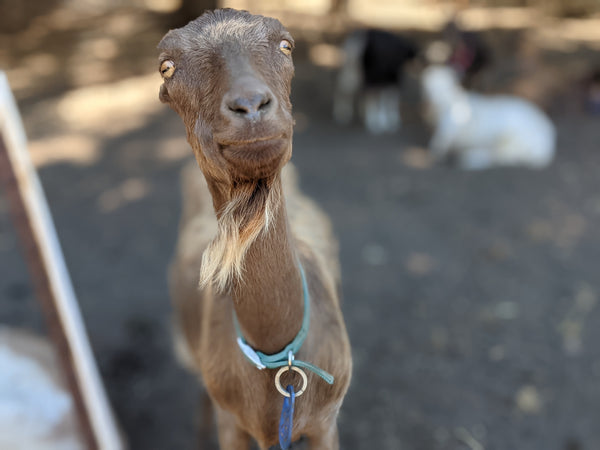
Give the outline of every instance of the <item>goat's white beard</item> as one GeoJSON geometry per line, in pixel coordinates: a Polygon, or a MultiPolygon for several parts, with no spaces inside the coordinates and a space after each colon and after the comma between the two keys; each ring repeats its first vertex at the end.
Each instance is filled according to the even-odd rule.
{"type": "Polygon", "coordinates": [[[225,206],[218,219],[218,230],[217,235],[211,242],[203,254],[200,275],[200,288],[210,285],[214,286],[218,292],[224,292],[233,282],[243,280],[244,258],[251,245],[263,234],[268,232],[281,201],[280,183],[275,183],[272,179],[270,183],[260,181],[247,186],[235,193],[232,199],[225,206]]]}

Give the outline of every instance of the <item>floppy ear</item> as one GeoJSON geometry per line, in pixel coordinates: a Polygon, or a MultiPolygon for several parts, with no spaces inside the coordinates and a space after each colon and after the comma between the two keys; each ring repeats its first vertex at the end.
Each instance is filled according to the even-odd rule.
{"type": "Polygon", "coordinates": [[[159,94],[159,98],[162,103],[170,103],[170,97],[167,88],[164,83],[163,83],[160,88],[159,94]]]}

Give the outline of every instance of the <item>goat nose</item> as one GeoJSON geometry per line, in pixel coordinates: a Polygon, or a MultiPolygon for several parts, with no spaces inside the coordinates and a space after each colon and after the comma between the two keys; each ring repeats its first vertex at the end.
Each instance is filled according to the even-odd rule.
{"type": "Polygon", "coordinates": [[[226,101],[226,105],[229,112],[237,116],[250,120],[256,120],[271,109],[272,101],[272,97],[268,92],[264,91],[265,92],[254,92],[235,95],[235,94],[227,96],[226,101]]]}

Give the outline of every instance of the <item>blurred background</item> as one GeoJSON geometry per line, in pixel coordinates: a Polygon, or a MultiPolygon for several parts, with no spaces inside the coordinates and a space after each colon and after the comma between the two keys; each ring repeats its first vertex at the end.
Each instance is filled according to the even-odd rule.
{"type": "MultiPolygon", "coordinates": [[[[33,159],[39,170],[103,380],[118,421],[132,449],[196,449],[199,387],[174,359],[170,336],[170,309],[165,272],[176,240],[180,203],[178,173],[191,156],[179,116],[158,101],[157,44],[167,30],[183,25],[207,8],[229,6],[278,17],[297,40],[292,98],[296,123],[293,161],[299,170],[302,188],[328,212],[340,241],[345,315],[353,347],[354,378],[339,419],[342,449],[479,450],[485,449],[590,450],[600,449],[600,277],[600,116],[596,102],[600,80],[600,2],[596,0],[306,0],[302,2],[262,0],[0,0],[0,69],[6,71],[25,123],[33,159]],[[531,100],[550,116],[558,132],[556,157],[548,169],[500,168],[470,173],[446,164],[433,164],[426,149],[432,131],[424,119],[419,84],[420,62],[407,67],[402,86],[402,126],[393,133],[371,134],[357,118],[344,126],[333,120],[333,97],[345,37],[354,30],[371,26],[406,36],[423,52],[432,41],[448,39],[444,31],[452,18],[461,30],[475,33],[489,52],[489,61],[469,87],[478,92],[515,94],[531,100]]],[[[0,191],[0,324],[44,333],[44,324],[20,250],[4,193],[0,191]]]]}

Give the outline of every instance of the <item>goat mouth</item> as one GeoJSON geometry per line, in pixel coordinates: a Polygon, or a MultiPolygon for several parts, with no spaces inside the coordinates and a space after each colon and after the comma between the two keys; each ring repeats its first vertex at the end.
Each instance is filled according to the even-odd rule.
{"type": "Polygon", "coordinates": [[[282,135],[272,137],[263,137],[249,140],[221,141],[218,145],[221,154],[228,163],[246,174],[263,172],[274,170],[280,167],[282,161],[288,152],[289,144],[289,139],[282,135]]]}
{"type": "Polygon", "coordinates": [[[283,148],[288,141],[283,135],[272,137],[263,137],[254,139],[230,141],[222,141],[218,143],[219,149],[227,160],[231,157],[237,159],[269,159],[269,155],[273,155],[283,148]]]}
{"type": "Polygon", "coordinates": [[[238,149],[244,149],[250,151],[254,149],[258,149],[259,147],[266,146],[279,143],[285,139],[285,135],[277,135],[279,136],[258,137],[260,138],[237,140],[219,140],[218,145],[220,150],[223,151],[238,149]]]}

